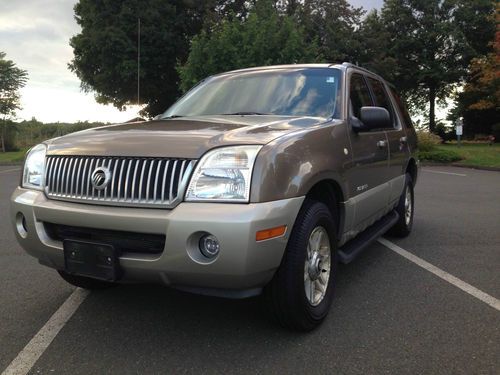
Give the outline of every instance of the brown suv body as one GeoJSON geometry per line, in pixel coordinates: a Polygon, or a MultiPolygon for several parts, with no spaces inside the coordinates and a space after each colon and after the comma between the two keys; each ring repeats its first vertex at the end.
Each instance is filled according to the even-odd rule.
{"type": "Polygon", "coordinates": [[[45,142],[47,155],[45,183],[39,191],[20,186],[12,195],[12,215],[14,227],[21,245],[44,264],[65,271],[64,240],[92,238],[92,231],[108,231],[108,241],[99,236],[100,241],[117,246],[115,237],[122,233],[142,234],[150,245],[157,236],[161,236],[159,252],[124,251],[118,255],[120,278],[112,281],[152,281],[209,294],[243,297],[258,294],[271,279],[282,262],[297,216],[308,198],[323,202],[329,209],[336,222],[336,246],[342,247],[395,209],[403,193],[407,176],[411,176],[413,186],[417,179],[416,136],[409,117],[393,89],[379,76],[350,64],[334,65],[323,64],[256,68],[227,73],[233,75],[262,70],[299,69],[335,69],[339,75],[336,118],[300,116],[252,115],[231,116],[223,115],[184,117],[116,125],[88,130],[45,142]],[[213,149],[240,145],[260,145],[251,176],[249,199],[246,203],[208,202],[188,202],[184,199],[189,181],[201,158],[213,149]],[[147,163],[140,180],[158,182],[166,169],[161,169],[163,159],[181,161],[184,168],[176,181],[175,198],[162,207],[148,201],[127,204],[104,196],[83,197],[84,184],[89,184],[92,163],[105,163],[117,180],[126,174],[127,166],[139,158],[147,163]],[[384,107],[390,115],[390,127],[365,129],[360,123],[361,111],[370,111],[369,107],[384,107]],[[215,259],[208,260],[199,254],[198,242],[204,233],[212,234],[220,241],[220,252],[215,259]],[[77,193],[56,194],[49,185],[64,177],[63,165],[77,193]],[[256,232],[280,227],[286,228],[281,235],[262,241],[256,241],[256,232]]]}

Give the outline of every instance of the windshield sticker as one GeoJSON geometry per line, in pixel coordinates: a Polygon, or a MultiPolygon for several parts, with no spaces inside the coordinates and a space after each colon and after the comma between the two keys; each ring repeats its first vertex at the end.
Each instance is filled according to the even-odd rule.
{"type": "Polygon", "coordinates": [[[335,83],[335,78],[333,77],[328,77],[326,80],[327,83],[335,83]]]}

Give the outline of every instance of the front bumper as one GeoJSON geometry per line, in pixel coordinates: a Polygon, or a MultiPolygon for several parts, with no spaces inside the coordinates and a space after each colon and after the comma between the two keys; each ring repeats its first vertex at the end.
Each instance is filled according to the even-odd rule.
{"type": "Polygon", "coordinates": [[[40,263],[59,270],[64,270],[63,242],[50,239],[43,222],[73,226],[166,235],[165,250],[160,254],[130,254],[120,257],[120,265],[123,271],[123,281],[161,283],[183,289],[209,294],[232,296],[236,297],[257,294],[262,286],[269,282],[280,264],[290,233],[304,197],[262,203],[246,204],[182,203],[172,210],[99,206],[87,204],[65,202],[47,199],[43,192],[17,188],[11,199],[11,217],[18,241],[27,252],[38,259],[40,263]],[[205,232],[213,234],[219,239],[221,250],[215,261],[209,263],[199,256],[197,239],[205,232]],[[286,225],[287,230],[284,236],[260,242],[255,241],[256,231],[286,225]],[[25,216],[27,233],[22,233],[18,230],[20,213],[25,216]]]}

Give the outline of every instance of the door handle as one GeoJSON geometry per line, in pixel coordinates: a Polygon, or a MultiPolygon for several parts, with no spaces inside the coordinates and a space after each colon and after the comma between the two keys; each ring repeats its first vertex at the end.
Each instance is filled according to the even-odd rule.
{"type": "Polygon", "coordinates": [[[407,138],[408,137],[404,136],[402,137],[401,137],[399,141],[400,141],[401,144],[406,144],[407,142],[407,138]]]}
{"type": "Polygon", "coordinates": [[[377,147],[379,148],[383,148],[387,147],[387,142],[385,140],[381,140],[377,142],[377,147]]]}

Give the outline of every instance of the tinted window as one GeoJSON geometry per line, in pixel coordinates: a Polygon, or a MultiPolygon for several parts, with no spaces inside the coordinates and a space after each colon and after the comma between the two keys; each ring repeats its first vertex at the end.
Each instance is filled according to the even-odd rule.
{"type": "Polygon", "coordinates": [[[355,117],[360,118],[360,113],[361,107],[368,106],[373,106],[372,99],[367,85],[362,75],[358,74],[354,74],[351,76],[350,91],[350,97],[352,112],[355,117]]]}
{"type": "Polygon", "coordinates": [[[391,91],[394,98],[397,106],[401,115],[402,116],[406,127],[411,128],[412,126],[412,121],[407,109],[406,105],[404,103],[401,98],[395,90],[391,88],[391,91]]]}
{"type": "Polygon", "coordinates": [[[163,116],[194,116],[248,113],[293,116],[336,117],[337,98],[339,97],[340,83],[340,70],[331,68],[291,68],[289,69],[277,69],[246,71],[221,75],[210,78],[195,87],[169,109],[163,116]]]}
{"type": "Polygon", "coordinates": [[[385,89],[384,85],[379,81],[372,78],[368,78],[374,95],[375,96],[376,106],[381,107],[387,109],[391,117],[391,121],[394,125],[394,114],[393,109],[390,103],[390,100],[385,89]]]}

